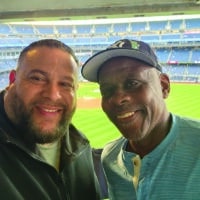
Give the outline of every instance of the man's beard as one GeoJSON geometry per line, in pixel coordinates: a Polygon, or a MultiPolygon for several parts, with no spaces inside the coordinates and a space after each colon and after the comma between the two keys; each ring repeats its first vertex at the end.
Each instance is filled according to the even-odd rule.
{"type": "Polygon", "coordinates": [[[11,105],[14,112],[15,117],[16,121],[14,122],[20,135],[29,143],[33,144],[37,143],[42,144],[51,143],[57,140],[63,136],[68,130],[71,119],[75,111],[75,106],[70,114],[66,114],[66,106],[62,106],[63,108],[63,112],[62,116],[60,120],[55,127],[57,127],[53,130],[47,131],[43,131],[40,127],[34,124],[34,121],[32,117],[32,109],[27,110],[23,102],[19,96],[15,94],[15,102],[13,101],[12,105],[11,105]]]}

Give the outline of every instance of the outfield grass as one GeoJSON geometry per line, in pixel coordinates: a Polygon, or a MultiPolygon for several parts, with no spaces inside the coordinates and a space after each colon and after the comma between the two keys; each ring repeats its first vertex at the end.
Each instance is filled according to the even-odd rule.
{"type": "MultiPolygon", "coordinates": [[[[104,146],[104,144],[120,136],[119,131],[112,124],[107,118],[101,109],[102,108],[84,109],[77,108],[77,110],[73,119],[73,123],[88,137],[91,142],[91,145],[96,148],[100,148],[104,146]]],[[[170,95],[166,101],[167,106],[170,111],[176,114],[186,116],[193,118],[200,119],[200,84],[179,84],[175,83],[171,85],[171,90],[170,95]]],[[[98,89],[98,85],[93,83],[81,83],[79,88],[78,95],[78,99],[83,97],[88,98],[100,98],[100,94],[98,89]]]]}

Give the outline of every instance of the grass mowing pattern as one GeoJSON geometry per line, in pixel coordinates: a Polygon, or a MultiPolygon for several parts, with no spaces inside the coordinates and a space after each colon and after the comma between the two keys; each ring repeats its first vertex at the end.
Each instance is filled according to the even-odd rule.
{"type": "Polygon", "coordinates": [[[168,108],[171,112],[184,116],[193,118],[200,119],[200,84],[177,84],[173,83],[175,84],[171,84],[171,91],[169,96],[167,100],[166,101],[168,108]]]}
{"type": "MultiPolygon", "coordinates": [[[[96,148],[100,148],[104,146],[108,142],[120,136],[120,133],[108,119],[101,109],[102,108],[89,109],[91,108],[85,109],[80,109],[78,107],[73,119],[73,122],[76,126],[80,130],[88,137],[90,141],[92,146],[96,148]]],[[[166,103],[169,110],[174,113],[180,115],[193,118],[200,119],[200,84],[185,84],[171,83],[171,91],[169,96],[166,100],[166,103]]],[[[98,88],[98,84],[90,83],[80,83],[78,94],[78,98],[100,98],[100,94],[98,88]]]]}

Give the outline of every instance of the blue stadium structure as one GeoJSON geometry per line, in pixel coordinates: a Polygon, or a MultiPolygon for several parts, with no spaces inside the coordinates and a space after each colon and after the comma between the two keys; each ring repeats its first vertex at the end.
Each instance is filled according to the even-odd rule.
{"type": "MultiPolygon", "coordinates": [[[[170,18],[169,18],[134,20],[129,19],[101,22],[67,24],[36,24],[4,23],[0,24],[0,89],[4,88],[8,83],[8,74],[10,70],[16,67],[16,62],[20,52],[25,46],[36,40],[44,38],[53,38],[58,39],[71,46],[75,51],[81,63],[85,62],[88,57],[107,46],[116,40],[124,38],[137,39],[145,41],[153,46],[163,67],[164,72],[168,73],[172,81],[191,82],[200,83],[200,16],[190,17],[175,16],[170,18]]],[[[83,79],[80,74],[80,80],[84,80],[83,79]]]]}

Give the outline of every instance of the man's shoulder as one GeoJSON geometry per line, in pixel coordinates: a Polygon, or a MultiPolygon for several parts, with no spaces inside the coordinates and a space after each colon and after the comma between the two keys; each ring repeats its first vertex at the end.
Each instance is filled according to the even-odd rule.
{"type": "Polygon", "coordinates": [[[179,116],[175,116],[175,118],[173,126],[173,131],[177,136],[178,139],[179,137],[179,141],[183,141],[189,145],[190,146],[191,144],[194,148],[195,147],[199,146],[200,138],[200,122],[199,120],[186,117],[179,116]]]}
{"type": "Polygon", "coordinates": [[[126,141],[128,140],[123,137],[119,137],[121,138],[118,138],[114,140],[107,143],[104,148],[108,148],[106,149],[111,148],[116,146],[120,146],[123,145],[125,141],[126,141]]]}
{"type": "Polygon", "coordinates": [[[125,137],[121,137],[108,143],[104,146],[102,154],[102,157],[106,157],[108,154],[117,153],[119,152],[124,145],[127,140],[128,139],[123,138],[125,137]]]}
{"type": "Polygon", "coordinates": [[[190,118],[182,116],[175,116],[175,121],[176,125],[177,125],[182,129],[186,129],[184,130],[190,129],[192,131],[198,131],[199,133],[200,127],[200,120],[198,119],[190,118]]]}

